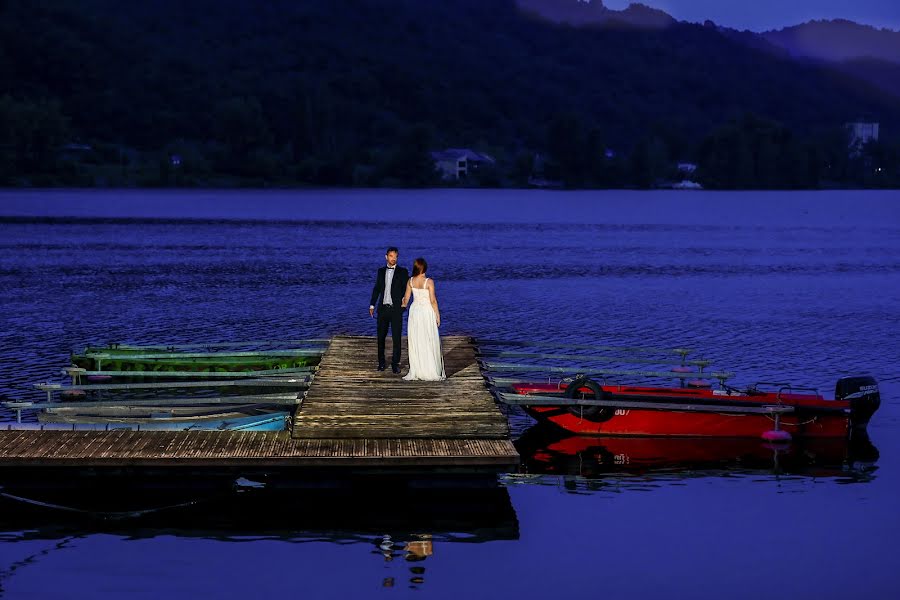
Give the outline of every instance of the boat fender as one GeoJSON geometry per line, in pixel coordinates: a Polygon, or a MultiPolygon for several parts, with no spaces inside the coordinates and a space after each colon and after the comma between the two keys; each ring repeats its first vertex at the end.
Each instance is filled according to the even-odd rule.
{"type": "Polygon", "coordinates": [[[777,429],[762,432],[761,438],[769,442],[790,442],[792,438],[791,434],[785,430],[777,429]]]}
{"type": "MultiPolygon", "coordinates": [[[[614,409],[609,407],[578,405],[571,405],[566,408],[572,414],[591,421],[600,422],[606,421],[612,418],[614,414],[614,409]]],[[[598,383],[591,379],[586,377],[578,377],[567,388],[565,397],[574,399],[580,395],[582,388],[587,388],[592,392],[595,399],[602,400],[606,397],[602,388],[598,383]]]]}
{"type": "Polygon", "coordinates": [[[839,379],[836,385],[835,394],[835,400],[850,401],[850,420],[852,428],[865,428],[872,416],[878,409],[881,403],[880,394],[877,382],[873,376],[851,376],[839,379]]]}

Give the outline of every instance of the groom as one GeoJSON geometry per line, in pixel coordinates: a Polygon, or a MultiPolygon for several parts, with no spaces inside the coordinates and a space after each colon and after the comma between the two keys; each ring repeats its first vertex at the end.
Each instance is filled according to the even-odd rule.
{"type": "Polygon", "coordinates": [[[402,325],[402,317],[403,311],[401,305],[409,277],[407,269],[396,265],[399,253],[397,247],[389,247],[385,254],[386,266],[379,269],[372,292],[369,310],[370,316],[374,317],[377,310],[378,371],[384,371],[386,366],[385,355],[385,341],[388,329],[391,329],[393,345],[393,349],[391,366],[393,373],[400,373],[402,325]]]}

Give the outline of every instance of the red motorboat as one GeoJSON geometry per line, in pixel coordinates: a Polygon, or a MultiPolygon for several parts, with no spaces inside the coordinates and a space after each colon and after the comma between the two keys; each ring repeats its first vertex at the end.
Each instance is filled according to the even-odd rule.
{"type": "Polygon", "coordinates": [[[497,390],[500,401],[521,406],[536,419],[549,422],[569,432],[585,435],[640,436],[759,437],[775,441],[799,438],[845,438],[855,429],[864,429],[881,402],[876,380],[869,376],[843,377],[837,382],[835,399],[827,399],[814,391],[783,384],[760,384],[741,390],[722,384],[722,389],[682,387],[654,387],[634,385],[605,385],[587,377],[579,377],[569,382],[551,383],[523,382],[510,384],[508,392],[497,390]]]}

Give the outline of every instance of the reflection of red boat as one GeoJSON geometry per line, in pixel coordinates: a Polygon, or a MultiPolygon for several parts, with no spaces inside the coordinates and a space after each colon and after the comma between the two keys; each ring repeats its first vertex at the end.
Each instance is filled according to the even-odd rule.
{"type": "Polygon", "coordinates": [[[522,457],[523,468],[530,473],[568,475],[591,477],[613,473],[644,473],[656,471],[672,472],[702,470],[755,470],[778,471],[818,476],[846,476],[876,461],[879,454],[864,432],[851,439],[813,439],[792,444],[774,446],[759,440],[745,438],[619,437],[564,436],[558,429],[549,429],[539,424],[525,433],[515,444],[522,457]]]}
{"type": "Polygon", "coordinates": [[[602,385],[583,376],[569,384],[517,383],[511,385],[512,393],[499,393],[500,400],[519,405],[538,420],[547,421],[570,432],[585,435],[642,436],[763,437],[775,430],[788,433],[783,438],[846,438],[852,428],[863,429],[880,404],[877,382],[871,377],[844,377],[838,381],[834,400],[826,399],[817,393],[797,393],[798,388],[779,384],[773,391],[762,391],[758,386],[743,390],[727,387],[721,390],[697,388],[651,387],[624,385],[602,385]]]}

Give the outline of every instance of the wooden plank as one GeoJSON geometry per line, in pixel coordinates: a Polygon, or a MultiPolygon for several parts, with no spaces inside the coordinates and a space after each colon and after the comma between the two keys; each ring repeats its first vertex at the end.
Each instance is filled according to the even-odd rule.
{"type": "Polygon", "coordinates": [[[460,412],[471,411],[479,412],[487,410],[496,414],[497,410],[495,405],[482,399],[471,400],[466,399],[455,402],[438,399],[433,400],[411,399],[371,398],[363,398],[359,399],[342,399],[331,401],[324,399],[316,399],[303,402],[301,414],[320,412],[334,414],[345,414],[365,404],[365,413],[407,408],[413,410],[456,411],[460,412]]]}
{"type": "Polygon", "coordinates": [[[131,438],[131,444],[121,450],[125,455],[128,458],[142,457],[148,454],[147,450],[153,442],[153,438],[146,432],[141,432],[131,438]]]}
{"type": "Polygon", "coordinates": [[[319,395],[305,398],[302,403],[306,411],[316,407],[347,409],[364,404],[373,407],[386,405],[407,406],[454,407],[477,406],[496,407],[491,396],[480,391],[477,396],[473,394],[461,394],[456,397],[437,397],[427,398],[405,397],[392,397],[386,394],[355,395],[328,397],[319,395]]]}
{"type": "Polygon", "coordinates": [[[249,431],[242,431],[236,436],[232,436],[234,449],[232,451],[234,456],[242,458],[250,455],[250,450],[252,446],[252,437],[249,431]]]}
{"type": "Polygon", "coordinates": [[[20,440],[27,436],[27,432],[23,431],[14,431],[12,432],[1,432],[4,434],[0,438],[0,455],[5,453],[16,447],[20,440]]]}
{"type": "Polygon", "coordinates": [[[71,453],[70,456],[75,459],[80,459],[89,458],[92,454],[94,448],[100,443],[101,439],[99,436],[89,434],[89,432],[84,432],[83,440],[77,451],[71,453]]]}

